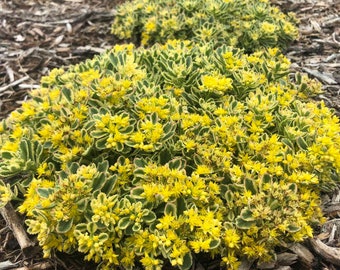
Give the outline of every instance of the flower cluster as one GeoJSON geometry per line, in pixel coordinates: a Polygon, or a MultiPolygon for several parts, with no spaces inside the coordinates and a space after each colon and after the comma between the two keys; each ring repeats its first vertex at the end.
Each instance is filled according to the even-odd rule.
{"type": "Polygon", "coordinates": [[[245,48],[246,51],[251,52],[262,47],[268,47],[277,46],[282,47],[286,46],[288,42],[293,40],[299,35],[295,26],[296,21],[292,14],[285,15],[276,7],[271,6],[267,0],[215,0],[211,1],[197,0],[135,0],[129,1],[119,6],[112,27],[112,33],[121,39],[128,40],[147,46],[157,43],[164,43],[170,39],[187,39],[199,42],[207,42],[214,40],[218,45],[225,44],[245,48]]]}
{"type": "Polygon", "coordinates": [[[320,90],[320,86],[300,75],[292,82],[289,77],[289,62],[276,48],[246,54],[241,50],[224,45],[217,48],[215,43],[197,46],[193,42],[173,41],[146,49],[136,49],[131,45],[116,46],[110,51],[78,65],[72,66],[66,71],[58,68],[42,79],[41,88],[31,91],[31,98],[2,122],[0,131],[1,153],[0,175],[7,184],[0,182],[1,201],[7,201],[14,195],[9,192],[9,184],[20,191],[24,200],[18,210],[25,214],[29,232],[36,235],[47,257],[54,250],[85,253],[87,259],[99,263],[102,270],[118,266],[131,270],[137,260],[147,269],[160,269],[165,261],[182,269],[190,269],[194,253],[218,254],[228,269],[237,269],[243,256],[267,261],[273,256],[275,247],[285,242],[300,241],[313,235],[312,225],[323,221],[319,195],[320,190],[330,188],[339,177],[340,163],[340,126],[336,117],[322,102],[312,102],[306,97],[320,90]],[[16,175],[20,175],[21,181],[10,182],[16,175]]]}

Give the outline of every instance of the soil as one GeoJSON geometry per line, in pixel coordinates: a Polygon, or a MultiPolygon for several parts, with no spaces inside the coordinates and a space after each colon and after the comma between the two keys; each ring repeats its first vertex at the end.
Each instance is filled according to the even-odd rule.
{"type": "MultiPolygon", "coordinates": [[[[0,0],[0,119],[4,118],[27,98],[27,91],[39,87],[39,79],[54,68],[78,63],[108,49],[119,42],[111,34],[110,26],[114,17],[116,5],[125,0],[0,0]]],[[[300,38],[290,46],[285,53],[292,62],[292,73],[299,72],[307,73],[311,77],[318,79],[323,85],[324,93],[318,96],[340,116],[340,0],[270,0],[286,12],[294,12],[300,20],[300,38]]],[[[278,251],[278,258],[275,263],[263,265],[245,261],[241,265],[241,270],[256,269],[317,269],[339,269],[340,265],[340,197],[340,190],[336,188],[333,192],[323,195],[323,209],[328,220],[325,225],[317,230],[314,238],[301,244],[293,245],[284,250],[278,251]]],[[[53,254],[52,258],[44,259],[34,237],[29,236],[34,245],[27,253],[21,249],[13,232],[13,226],[0,215],[0,270],[7,269],[68,269],[95,269],[95,264],[84,262],[80,254],[53,254]]],[[[220,269],[218,260],[212,261],[201,257],[192,269],[220,269]]]]}

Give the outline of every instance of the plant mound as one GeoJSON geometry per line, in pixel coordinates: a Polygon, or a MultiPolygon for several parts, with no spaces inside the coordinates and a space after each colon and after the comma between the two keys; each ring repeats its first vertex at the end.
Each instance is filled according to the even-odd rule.
{"type": "Polygon", "coordinates": [[[167,40],[172,39],[190,40],[201,43],[213,41],[220,45],[228,45],[243,48],[248,52],[253,52],[262,47],[278,47],[283,48],[298,36],[298,31],[295,26],[296,20],[292,14],[285,15],[276,7],[271,6],[267,0],[212,0],[208,1],[202,0],[136,0],[129,1],[119,6],[112,27],[112,31],[118,38],[126,40],[129,39],[134,42],[141,45],[146,46],[158,43],[164,44],[167,40]]]}
{"type": "Polygon", "coordinates": [[[66,71],[58,68],[42,79],[41,88],[31,92],[31,98],[1,123],[0,133],[1,153],[0,174],[2,178],[0,191],[3,204],[15,196],[20,200],[19,211],[27,216],[28,231],[36,235],[47,257],[55,250],[72,253],[77,250],[85,254],[87,259],[100,263],[100,269],[111,269],[116,266],[131,269],[138,260],[147,269],[159,269],[166,262],[182,269],[190,269],[194,254],[203,253],[219,256],[228,269],[237,269],[243,257],[270,261],[274,253],[274,248],[290,242],[301,241],[313,233],[312,226],[323,220],[319,195],[320,189],[330,187],[338,177],[340,166],[340,128],[338,120],[322,102],[311,102],[306,97],[320,90],[320,85],[297,74],[294,84],[289,77],[289,61],[275,48],[248,54],[224,45],[217,48],[215,44],[196,45],[187,41],[170,41],[164,45],[158,45],[148,49],[136,49],[131,45],[117,46],[110,51],[78,65],[72,66],[66,71]]]}

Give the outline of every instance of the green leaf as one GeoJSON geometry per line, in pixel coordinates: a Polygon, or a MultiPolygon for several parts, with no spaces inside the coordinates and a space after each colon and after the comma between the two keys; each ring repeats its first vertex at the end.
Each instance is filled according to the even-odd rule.
{"type": "Polygon", "coordinates": [[[172,159],[168,164],[169,164],[169,168],[172,170],[180,170],[184,168],[184,164],[185,164],[183,160],[180,158],[174,158],[176,159],[172,159]]]}
{"type": "Polygon", "coordinates": [[[69,169],[72,174],[76,174],[79,168],[80,167],[78,163],[74,162],[73,161],[69,167],[69,169]]]}
{"type": "Polygon", "coordinates": [[[178,267],[182,270],[186,270],[190,269],[193,263],[193,259],[191,253],[186,253],[183,258],[183,264],[180,266],[178,267]]]}
{"type": "Polygon", "coordinates": [[[95,143],[96,148],[100,150],[103,150],[107,148],[106,146],[107,138],[106,136],[103,138],[98,139],[95,143]]]}
{"type": "Polygon", "coordinates": [[[137,183],[140,179],[141,177],[142,179],[145,178],[145,174],[144,169],[140,168],[136,169],[133,172],[134,178],[133,183],[134,185],[137,184],[137,183]]]}
{"type": "Polygon", "coordinates": [[[173,203],[167,203],[165,206],[164,210],[164,214],[170,215],[177,216],[177,212],[176,205],[173,203]]]}
{"type": "Polygon", "coordinates": [[[271,205],[269,205],[271,210],[275,210],[281,207],[281,205],[278,200],[274,199],[276,200],[274,200],[269,204],[271,205]]]}
{"type": "Polygon", "coordinates": [[[132,227],[132,231],[135,232],[137,232],[141,230],[141,228],[142,228],[140,223],[135,223],[132,227]]]}
{"type": "Polygon", "coordinates": [[[210,244],[210,249],[214,249],[218,247],[219,246],[221,241],[219,240],[221,239],[215,239],[211,241],[210,244]]]}
{"type": "Polygon", "coordinates": [[[249,221],[253,221],[255,220],[253,216],[252,217],[252,213],[251,210],[250,210],[246,208],[247,209],[242,209],[241,214],[240,212],[240,217],[244,220],[249,221]]]}
{"type": "Polygon", "coordinates": [[[231,204],[233,203],[234,196],[232,191],[230,190],[228,190],[226,191],[224,196],[228,203],[231,204]]]}
{"type": "Polygon", "coordinates": [[[236,226],[241,229],[249,229],[254,223],[255,225],[255,221],[247,221],[241,218],[242,217],[237,217],[239,218],[236,218],[236,226]]]}
{"type": "Polygon", "coordinates": [[[73,103],[73,99],[72,92],[69,88],[64,87],[62,90],[62,93],[64,97],[65,97],[68,102],[72,104],[73,103]]]}
{"type": "Polygon", "coordinates": [[[100,190],[105,183],[106,178],[104,173],[100,173],[98,176],[93,179],[92,186],[93,191],[98,190],[100,190]]]}
{"type": "Polygon", "coordinates": [[[119,131],[123,134],[129,134],[133,132],[134,128],[134,126],[132,125],[129,126],[124,128],[125,129],[123,129],[119,131]]]}
{"type": "MultiPolygon", "coordinates": [[[[83,129],[86,135],[86,131],[90,130],[94,125],[95,127],[95,123],[97,123],[93,120],[86,122],[83,127],[83,129]]],[[[92,110],[98,110],[94,108],[91,108],[90,115],[94,115],[95,114],[99,112],[97,111],[93,112],[92,110]]]]}
{"type": "Polygon", "coordinates": [[[37,193],[38,193],[40,197],[44,198],[48,198],[50,194],[53,194],[54,190],[53,188],[39,188],[37,189],[37,193]]]}
{"type": "Polygon", "coordinates": [[[77,210],[81,212],[84,212],[86,209],[88,204],[88,200],[84,198],[82,199],[80,199],[77,203],[78,208],[77,210]]]}
{"type": "Polygon", "coordinates": [[[139,167],[144,168],[147,164],[147,162],[142,158],[136,158],[135,157],[134,162],[135,167],[139,167]]]}
{"type": "Polygon", "coordinates": [[[186,211],[188,209],[186,200],[182,197],[178,197],[180,198],[177,198],[176,202],[177,208],[177,215],[179,216],[183,214],[185,210],[186,211]]]}
{"type": "Polygon", "coordinates": [[[106,242],[104,241],[108,240],[109,237],[107,233],[100,233],[98,237],[98,240],[101,242],[106,242]]]}
{"type": "Polygon", "coordinates": [[[44,159],[43,152],[44,148],[43,148],[42,144],[41,144],[37,141],[35,141],[35,159],[36,163],[40,164],[41,163],[42,163],[44,159]]]}
{"type": "Polygon", "coordinates": [[[295,149],[293,142],[287,138],[283,138],[282,141],[282,143],[289,147],[292,151],[293,150],[295,149]]]}
{"type": "Polygon", "coordinates": [[[247,191],[251,191],[251,193],[254,194],[252,195],[257,194],[257,190],[255,184],[254,186],[254,181],[248,178],[245,181],[245,186],[247,191]]]}
{"type": "Polygon", "coordinates": [[[293,183],[289,185],[289,189],[293,192],[296,193],[297,191],[297,185],[294,183],[293,183]]]}
{"type": "Polygon", "coordinates": [[[117,182],[117,175],[114,175],[106,179],[106,181],[104,185],[102,186],[101,191],[106,194],[108,195],[114,188],[117,182]]]}
{"type": "Polygon", "coordinates": [[[290,224],[292,225],[288,225],[287,230],[288,232],[293,233],[297,232],[302,228],[298,226],[297,226],[290,224]]]}
{"type": "Polygon", "coordinates": [[[262,179],[263,183],[264,184],[270,183],[268,184],[270,184],[272,179],[270,175],[268,174],[264,174],[262,179]]]}
{"type": "Polygon", "coordinates": [[[168,148],[164,148],[159,152],[158,156],[159,158],[159,162],[162,166],[163,165],[167,163],[171,160],[172,156],[171,152],[168,148]]]}
{"type": "Polygon", "coordinates": [[[12,159],[14,157],[13,153],[9,152],[2,152],[1,155],[2,158],[5,159],[12,159]]]}
{"type": "Polygon", "coordinates": [[[105,161],[99,163],[97,167],[97,171],[100,172],[105,173],[103,172],[107,172],[109,166],[109,162],[107,160],[103,160],[105,161]]]}
{"type": "Polygon", "coordinates": [[[141,197],[141,195],[144,191],[145,190],[141,187],[138,187],[131,189],[130,193],[133,198],[137,199],[141,199],[144,197],[141,197]]]}
{"type": "Polygon", "coordinates": [[[65,221],[63,220],[58,222],[57,224],[56,231],[59,233],[64,233],[68,232],[71,228],[73,224],[73,219],[72,219],[65,221]]]}
{"type": "Polygon", "coordinates": [[[93,222],[89,222],[87,225],[87,230],[90,234],[94,234],[97,230],[98,229],[97,225],[93,222]]]}
{"type": "Polygon", "coordinates": [[[53,145],[52,142],[48,141],[44,143],[43,146],[44,149],[48,149],[52,148],[53,145]]]}
{"type": "Polygon", "coordinates": [[[228,220],[232,222],[233,220],[234,222],[235,216],[233,211],[232,211],[228,211],[227,218],[228,220]]]}
{"type": "Polygon", "coordinates": [[[130,224],[130,220],[131,221],[129,217],[123,217],[123,218],[119,220],[118,224],[118,228],[121,230],[123,230],[127,228],[130,224]]]}
{"type": "Polygon", "coordinates": [[[75,232],[77,233],[77,231],[84,233],[87,229],[87,224],[83,223],[78,223],[80,224],[77,224],[75,228],[75,232]]]}
{"type": "Polygon", "coordinates": [[[142,217],[144,218],[142,218],[145,223],[150,224],[155,221],[157,217],[155,213],[151,211],[148,211],[148,214],[144,216],[142,217]]]}
{"type": "Polygon", "coordinates": [[[26,140],[22,140],[20,143],[20,150],[21,158],[25,161],[29,160],[30,159],[29,154],[30,150],[29,152],[29,146],[27,141],[26,140]]]}
{"type": "Polygon", "coordinates": [[[307,150],[308,146],[307,142],[301,137],[298,137],[297,139],[297,143],[299,147],[303,150],[307,150]]]}

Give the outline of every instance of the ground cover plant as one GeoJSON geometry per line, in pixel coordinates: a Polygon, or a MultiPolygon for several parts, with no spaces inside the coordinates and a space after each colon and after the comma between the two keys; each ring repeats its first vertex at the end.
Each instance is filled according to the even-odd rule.
{"type": "Polygon", "coordinates": [[[311,102],[304,98],[308,91],[320,90],[315,83],[299,77],[295,85],[288,80],[289,61],[275,49],[246,55],[240,50],[225,46],[214,49],[215,44],[199,45],[189,42],[174,41],[148,49],[133,49],[132,45],[115,47],[112,51],[64,71],[59,69],[42,79],[42,87],[31,93],[32,98],[15,111],[2,123],[1,148],[2,160],[0,171],[2,177],[20,176],[17,188],[25,197],[18,210],[27,215],[28,231],[37,235],[47,257],[53,249],[69,252],[77,250],[86,254],[86,258],[101,262],[102,270],[119,264],[127,269],[133,267],[135,259],[140,260],[146,269],[160,268],[164,260],[169,260],[172,265],[187,269],[192,265],[192,253],[206,252],[222,256],[222,261],[231,269],[237,269],[241,255],[266,260],[271,258],[275,246],[312,236],[312,224],[322,221],[318,195],[321,188],[329,186],[337,177],[340,164],[338,119],[321,103],[311,102]]]}
{"type": "Polygon", "coordinates": [[[148,49],[136,48],[132,45],[116,46],[110,51],[78,65],[72,66],[66,71],[58,68],[42,79],[40,88],[31,92],[31,98],[1,123],[0,132],[1,155],[0,174],[2,178],[0,189],[3,205],[12,199],[19,201],[19,211],[25,215],[29,233],[35,234],[47,257],[56,250],[70,253],[77,250],[85,254],[86,259],[98,262],[100,269],[110,269],[116,266],[131,269],[138,260],[146,269],[159,269],[167,262],[182,269],[190,269],[195,254],[204,253],[221,257],[221,262],[229,269],[237,269],[242,258],[269,260],[275,255],[274,248],[312,236],[313,226],[323,221],[320,205],[319,193],[332,187],[338,179],[340,164],[338,120],[322,102],[313,102],[308,98],[320,91],[320,84],[299,75],[292,81],[289,75],[289,61],[274,47],[251,53],[224,45],[218,46],[215,42],[197,43],[193,41],[170,40],[164,45],[156,45],[148,49]]]}
{"type": "Polygon", "coordinates": [[[224,44],[244,48],[246,51],[251,52],[262,47],[285,47],[298,36],[298,31],[295,26],[296,20],[293,14],[284,14],[276,7],[270,5],[268,0],[215,0],[211,1],[197,0],[133,0],[119,6],[112,27],[112,33],[119,38],[139,43],[144,46],[148,46],[157,43],[164,43],[169,39],[186,39],[198,42],[208,42],[212,40],[216,43],[220,45],[224,44]]]}

